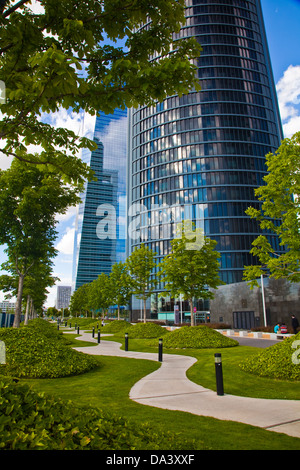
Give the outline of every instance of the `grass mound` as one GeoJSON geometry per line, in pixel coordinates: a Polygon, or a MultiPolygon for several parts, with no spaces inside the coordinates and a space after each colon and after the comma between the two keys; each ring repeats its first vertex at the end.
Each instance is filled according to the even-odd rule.
{"type": "Polygon", "coordinates": [[[171,332],[163,338],[163,344],[164,348],[176,349],[191,348],[195,349],[214,348],[223,348],[236,346],[239,344],[236,340],[226,337],[220,333],[206,326],[193,326],[195,327],[185,326],[171,332]]]}
{"type": "Polygon", "coordinates": [[[259,355],[245,360],[244,362],[240,364],[240,368],[244,371],[252,373],[259,376],[268,377],[276,379],[291,380],[300,380],[300,331],[297,335],[284,339],[283,341],[263,350],[259,355]]]}
{"type": "Polygon", "coordinates": [[[181,439],[176,435],[164,432],[157,428],[153,429],[144,423],[139,426],[117,416],[104,413],[98,409],[78,407],[70,402],[66,402],[58,398],[46,396],[42,393],[33,392],[26,384],[14,383],[6,378],[0,377],[0,450],[133,450],[160,449],[164,450],[181,449],[195,449],[195,443],[190,440],[181,439]]]}
{"type": "Polygon", "coordinates": [[[4,342],[6,357],[6,364],[0,364],[0,374],[17,377],[38,378],[51,378],[75,375],[85,372],[99,365],[93,357],[71,349],[67,346],[60,333],[54,327],[50,325],[44,320],[29,322],[29,325],[17,329],[13,328],[5,328],[0,330],[0,340],[4,342]]]}
{"type": "Polygon", "coordinates": [[[132,324],[126,321],[122,320],[114,320],[105,325],[101,330],[101,332],[106,333],[112,333],[125,332],[125,331],[133,326],[132,324]]]}
{"type": "Polygon", "coordinates": [[[154,323],[146,322],[148,323],[139,323],[133,326],[130,330],[129,336],[132,338],[141,339],[156,338],[166,334],[166,333],[170,333],[166,329],[159,325],[154,323]]]}

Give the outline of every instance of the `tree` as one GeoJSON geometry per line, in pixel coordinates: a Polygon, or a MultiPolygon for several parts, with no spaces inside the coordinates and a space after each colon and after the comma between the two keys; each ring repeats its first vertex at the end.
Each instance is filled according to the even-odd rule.
{"type": "Polygon", "coordinates": [[[48,316],[52,316],[57,317],[59,314],[59,312],[57,308],[55,307],[49,307],[47,310],[47,314],[48,316]]]}
{"type": "Polygon", "coordinates": [[[274,279],[285,278],[292,282],[300,282],[300,230],[299,209],[300,181],[300,131],[291,138],[283,140],[277,152],[268,154],[266,160],[268,175],[264,177],[265,184],[254,191],[261,203],[261,209],[256,209],[250,206],[246,212],[250,217],[259,220],[261,229],[278,236],[280,251],[276,252],[266,235],[261,235],[252,243],[253,247],[250,252],[258,258],[258,265],[244,267],[244,280],[249,281],[251,287],[258,284],[257,279],[266,272],[274,279]]]}
{"type": "Polygon", "coordinates": [[[196,69],[192,59],[199,57],[201,48],[194,39],[175,40],[173,33],[178,32],[184,21],[184,0],[93,0],[77,1],[37,0],[39,7],[38,11],[31,10],[31,0],[0,0],[0,78],[6,85],[6,102],[0,106],[4,117],[0,124],[0,138],[5,140],[4,154],[15,157],[23,161],[49,166],[72,182],[83,183],[84,178],[91,176],[90,169],[76,156],[80,148],[95,148],[95,144],[65,129],[55,129],[42,118],[44,113],[54,113],[62,107],[77,112],[83,111],[94,114],[100,111],[111,113],[117,108],[135,107],[139,104],[146,105],[162,100],[168,95],[188,93],[192,89],[199,89],[199,81],[195,73],[196,69]],[[28,144],[40,145],[43,150],[38,154],[28,151],[28,144]],[[146,21],[148,26],[138,31],[139,26],[146,21]]]}
{"type": "Polygon", "coordinates": [[[187,232],[183,224],[180,229],[180,237],[174,238],[171,242],[172,250],[170,254],[166,255],[160,264],[161,270],[161,279],[165,284],[165,291],[169,293],[171,297],[175,298],[181,294],[183,295],[183,299],[188,301],[190,306],[191,320],[191,326],[194,326],[194,299],[202,299],[213,298],[213,294],[208,288],[216,289],[218,285],[223,284],[219,276],[219,260],[220,255],[215,249],[217,242],[205,236],[200,228],[193,231],[194,237],[191,239],[190,225],[187,232]]]}
{"type": "Polygon", "coordinates": [[[120,306],[124,306],[128,304],[132,293],[131,278],[129,275],[128,270],[126,263],[119,262],[114,264],[111,271],[110,277],[111,283],[113,290],[113,301],[118,307],[118,320],[120,320],[120,306]]]}
{"type": "MultiPolygon", "coordinates": [[[[35,263],[30,270],[30,274],[24,277],[24,280],[22,292],[22,300],[26,305],[24,324],[28,324],[29,314],[33,312],[41,309],[48,293],[47,288],[53,286],[58,279],[59,278],[51,276],[52,270],[52,264],[51,260],[43,260],[43,262],[35,263]]],[[[6,262],[1,266],[11,273],[11,275],[0,275],[0,290],[11,293],[9,295],[14,297],[18,296],[19,280],[19,275],[13,263],[6,262]]]]}
{"type": "Polygon", "coordinates": [[[24,322],[25,326],[28,323],[29,315],[41,310],[49,292],[48,293],[47,288],[55,285],[59,278],[53,276],[52,273],[53,264],[51,260],[40,262],[35,264],[29,274],[24,281],[23,292],[23,296],[24,302],[26,299],[26,306],[24,322]]]}
{"type": "Polygon", "coordinates": [[[141,244],[140,248],[136,248],[126,260],[126,264],[130,275],[132,279],[132,293],[139,299],[143,299],[144,309],[144,322],[146,322],[146,302],[154,290],[158,280],[153,275],[153,271],[156,265],[155,258],[155,253],[149,247],[144,244],[141,244]]]}
{"type": "Polygon", "coordinates": [[[1,267],[13,275],[18,274],[18,285],[14,327],[19,327],[20,321],[24,280],[34,267],[42,263],[46,263],[56,255],[57,251],[53,246],[57,236],[55,229],[57,214],[65,212],[69,206],[77,204],[80,199],[77,194],[78,189],[62,183],[58,174],[41,172],[37,167],[19,161],[15,159],[8,170],[0,172],[0,243],[6,245],[7,260],[1,267]]]}
{"type": "Polygon", "coordinates": [[[111,281],[108,275],[102,272],[98,277],[98,278],[91,282],[89,286],[88,295],[88,302],[89,308],[95,311],[101,309],[104,316],[107,312],[108,308],[112,305],[113,299],[113,291],[111,281]]]}
{"type": "Polygon", "coordinates": [[[85,283],[76,289],[73,293],[70,300],[70,306],[69,304],[70,312],[73,314],[81,313],[83,311],[87,312],[89,310],[88,301],[88,293],[90,285],[89,283],[85,283]]]}

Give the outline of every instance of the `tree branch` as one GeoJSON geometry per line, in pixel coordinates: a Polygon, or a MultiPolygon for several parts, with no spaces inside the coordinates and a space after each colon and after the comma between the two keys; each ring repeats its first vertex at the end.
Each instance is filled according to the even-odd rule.
{"type": "Polygon", "coordinates": [[[30,0],[20,0],[19,2],[14,5],[2,14],[3,17],[5,18],[15,11],[21,6],[28,2],[30,0]]]}

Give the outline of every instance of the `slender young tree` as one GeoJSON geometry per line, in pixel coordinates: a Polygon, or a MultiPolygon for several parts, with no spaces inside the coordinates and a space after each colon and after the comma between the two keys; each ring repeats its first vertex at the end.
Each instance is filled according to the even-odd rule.
{"type": "Polygon", "coordinates": [[[160,273],[162,282],[165,282],[165,290],[173,298],[178,297],[181,293],[184,300],[188,301],[190,306],[191,322],[191,326],[194,326],[194,300],[201,299],[213,298],[213,294],[209,288],[215,288],[222,283],[219,276],[219,260],[220,254],[215,250],[216,242],[207,237],[204,237],[200,228],[193,231],[194,237],[191,238],[190,226],[187,234],[183,228],[181,230],[180,237],[176,238],[171,241],[172,250],[170,254],[166,255],[160,265],[161,269],[160,273]]]}
{"type": "Polygon", "coordinates": [[[131,277],[129,276],[128,269],[126,263],[119,262],[114,264],[111,271],[110,277],[111,283],[113,290],[113,303],[117,304],[118,310],[118,320],[120,320],[120,307],[125,306],[129,303],[131,296],[132,292],[131,277]]]}
{"type": "Polygon", "coordinates": [[[89,310],[88,299],[90,284],[89,283],[85,283],[76,289],[71,296],[69,308],[71,313],[77,315],[78,313],[87,312],[89,310]]]}
{"type": "Polygon", "coordinates": [[[251,286],[258,285],[257,279],[265,273],[276,279],[284,278],[292,282],[300,282],[300,221],[299,217],[300,203],[299,197],[300,193],[300,131],[291,138],[284,139],[277,151],[266,156],[268,175],[264,177],[265,185],[256,189],[255,194],[261,202],[261,209],[256,209],[250,206],[246,212],[251,218],[258,220],[262,230],[266,230],[278,237],[280,248],[278,252],[273,248],[267,235],[261,235],[254,240],[250,253],[257,257],[258,264],[245,267],[244,274],[244,280],[248,281],[251,286]]]}
{"type": "Polygon", "coordinates": [[[156,266],[155,257],[155,253],[149,247],[144,244],[141,244],[140,248],[136,248],[128,258],[127,257],[126,263],[129,273],[132,279],[132,293],[139,299],[143,299],[144,321],[146,323],[146,302],[154,290],[157,283],[157,280],[153,272],[156,266]]]}
{"type": "Polygon", "coordinates": [[[57,233],[55,229],[57,214],[66,212],[67,208],[78,203],[80,199],[78,195],[78,188],[62,183],[58,174],[41,172],[37,167],[23,163],[16,159],[8,170],[0,172],[0,243],[6,245],[7,261],[2,267],[12,274],[18,273],[18,288],[14,327],[19,327],[20,321],[24,280],[35,266],[52,259],[58,251],[54,248],[54,243],[57,237],[57,233]]]}
{"type": "Polygon", "coordinates": [[[110,279],[108,275],[102,272],[98,277],[98,278],[91,282],[89,286],[88,295],[88,305],[94,312],[101,309],[103,318],[107,312],[109,307],[113,304],[113,291],[110,279]]]}

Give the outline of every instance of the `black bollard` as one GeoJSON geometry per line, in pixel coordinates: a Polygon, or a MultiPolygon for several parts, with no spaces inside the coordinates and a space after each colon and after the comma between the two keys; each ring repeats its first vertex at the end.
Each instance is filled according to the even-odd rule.
{"type": "Polygon", "coordinates": [[[94,337],[95,331],[95,327],[93,327],[92,334],[93,339],[94,337]]]}
{"type": "Polygon", "coordinates": [[[98,345],[100,342],[100,331],[98,328],[98,345]]]}
{"type": "Polygon", "coordinates": [[[125,351],[128,351],[128,333],[125,333],[125,351]]]}
{"type": "Polygon", "coordinates": [[[163,340],[161,337],[159,340],[159,348],[158,361],[161,362],[163,361],[163,340]]]}
{"type": "Polygon", "coordinates": [[[224,395],[223,379],[222,366],[222,360],[221,355],[220,353],[216,353],[215,356],[215,365],[216,377],[217,395],[224,395]]]}
{"type": "Polygon", "coordinates": [[[69,328],[73,327],[72,326],[70,322],[69,328]]]}
{"type": "Polygon", "coordinates": [[[77,329],[77,334],[79,334],[79,325],[77,329]]]}

